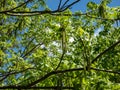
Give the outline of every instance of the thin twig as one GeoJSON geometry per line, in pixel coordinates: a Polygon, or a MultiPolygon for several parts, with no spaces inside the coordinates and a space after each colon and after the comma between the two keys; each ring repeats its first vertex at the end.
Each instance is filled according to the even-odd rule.
{"type": "Polygon", "coordinates": [[[15,74],[21,73],[31,69],[37,69],[35,68],[29,68],[19,71],[15,72],[17,71],[11,72],[13,71],[8,72],[2,76],[4,77],[0,79],[0,83],[1,82],[9,76],[15,74]]]}
{"type": "Polygon", "coordinates": [[[60,0],[58,7],[58,10],[60,10],[60,5],[61,7],[62,0],[60,0]]]}
{"type": "MultiPolygon", "coordinates": [[[[84,49],[83,52],[84,59],[86,60],[87,64],[87,65],[85,69],[87,69],[87,71],[90,67],[90,60],[88,58],[87,52],[87,48],[84,43],[81,37],[79,37],[84,49]]],[[[84,62],[84,64],[85,64],[85,63],[84,62]]]]}
{"type": "Polygon", "coordinates": [[[69,1],[70,0],[66,0],[62,6],[61,8],[62,10],[65,6],[69,1]]]}
{"type": "Polygon", "coordinates": [[[105,72],[111,73],[120,74],[120,71],[107,70],[94,68],[90,68],[93,70],[105,72]]]}
{"type": "Polygon", "coordinates": [[[120,42],[120,40],[118,40],[118,41],[106,49],[97,56],[95,56],[97,57],[93,59],[91,63],[92,65],[93,63],[98,61],[98,57],[99,58],[105,54],[107,52],[117,46],[120,42]]]}
{"type": "Polygon", "coordinates": [[[35,38],[32,38],[28,43],[25,48],[20,57],[22,57],[26,50],[28,50],[28,48],[35,38]]]}
{"type": "Polygon", "coordinates": [[[18,6],[8,10],[2,11],[0,11],[0,13],[4,13],[12,11],[20,7],[21,7],[26,4],[30,2],[31,1],[33,0],[27,0],[27,1],[19,5],[18,6]]]}
{"type": "Polygon", "coordinates": [[[55,69],[55,71],[59,68],[60,64],[61,64],[65,54],[65,52],[63,52],[61,56],[60,61],[55,69]]]}
{"type": "Polygon", "coordinates": [[[80,1],[81,0],[77,0],[72,3],[66,6],[61,10],[64,11],[68,9],[72,6],[80,1]]]}
{"type": "Polygon", "coordinates": [[[68,24],[65,26],[63,26],[59,29],[61,29],[62,37],[61,36],[62,41],[61,45],[62,43],[62,54],[60,58],[60,62],[59,63],[55,69],[55,72],[57,70],[62,62],[63,59],[66,52],[66,41],[63,40],[66,40],[66,35],[67,34],[63,35],[63,32],[66,33],[65,30],[68,24]],[[65,47],[64,45],[65,43],[65,47]]]}
{"type": "Polygon", "coordinates": [[[21,57],[24,58],[28,55],[39,46],[43,44],[44,43],[41,43],[34,46],[34,47],[25,54],[21,57]]]}

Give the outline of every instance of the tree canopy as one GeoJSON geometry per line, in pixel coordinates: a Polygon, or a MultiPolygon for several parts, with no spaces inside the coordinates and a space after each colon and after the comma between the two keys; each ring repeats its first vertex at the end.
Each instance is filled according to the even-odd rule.
{"type": "MultiPolygon", "coordinates": [[[[78,11],[72,12],[70,7],[74,7],[76,4],[81,2],[81,0],[58,0],[58,4],[56,8],[52,11],[46,4],[47,0],[0,0],[0,89],[4,89],[11,90],[15,89],[19,90],[26,89],[51,89],[60,90],[64,89],[69,90],[80,90],[81,88],[84,90],[105,90],[109,89],[112,90],[116,90],[120,89],[120,28],[120,7],[109,7],[108,4],[111,3],[111,0],[101,0],[101,3],[98,4],[92,1],[88,2],[86,6],[86,12],[78,11]]],[[[54,6],[54,0],[50,0],[52,1],[54,6]]]]}

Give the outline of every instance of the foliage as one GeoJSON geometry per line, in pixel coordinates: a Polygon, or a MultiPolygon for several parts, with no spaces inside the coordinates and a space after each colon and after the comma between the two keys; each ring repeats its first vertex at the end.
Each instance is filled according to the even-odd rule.
{"type": "Polygon", "coordinates": [[[92,90],[90,89],[99,90],[108,90],[106,89],[116,90],[120,89],[120,78],[119,74],[120,66],[120,29],[119,25],[120,17],[120,7],[109,7],[106,5],[112,1],[110,0],[103,0],[99,5],[94,2],[88,2],[86,14],[80,11],[76,11],[74,14],[69,8],[81,0],[72,1],[74,2],[69,3],[69,0],[67,0],[64,2],[60,1],[56,10],[51,10],[47,5],[45,0],[1,0],[0,3],[0,89],[21,89],[19,88],[25,89],[34,88],[53,89],[60,90],[65,88],[70,89],[79,90],[83,87],[83,90],[92,90]]]}

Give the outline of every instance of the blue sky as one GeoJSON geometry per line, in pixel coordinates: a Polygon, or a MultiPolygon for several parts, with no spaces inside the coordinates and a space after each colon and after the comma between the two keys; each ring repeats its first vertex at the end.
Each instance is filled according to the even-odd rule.
{"type": "MultiPolygon", "coordinates": [[[[74,5],[71,9],[72,12],[79,11],[85,12],[86,10],[86,6],[89,1],[92,1],[98,4],[99,4],[101,0],[81,0],[81,1],[74,5]]],[[[47,0],[47,4],[49,7],[50,8],[53,10],[57,9],[59,2],[59,0],[47,0]]],[[[120,6],[120,0],[111,0],[113,1],[109,4],[107,5],[110,7],[116,7],[120,6]]],[[[95,36],[98,35],[101,30],[101,28],[98,28],[95,32],[95,36]]],[[[72,2],[75,0],[70,0],[72,2]]],[[[64,0],[62,1],[67,1],[65,0],[64,0]]]]}
{"type": "MultiPolygon", "coordinates": [[[[95,3],[100,3],[101,0],[82,0],[79,2],[70,9],[74,12],[80,10],[84,12],[86,9],[86,4],[90,1],[97,2],[95,3]]],[[[52,10],[56,8],[57,8],[59,1],[59,0],[47,0],[47,4],[52,10]],[[54,1],[54,3],[52,2],[54,1]]],[[[108,5],[111,7],[113,7],[120,6],[120,0],[112,0],[112,2],[108,5]]],[[[75,0],[71,0],[69,1],[73,1],[75,0]]],[[[67,0],[62,0],[65,1],[67,0]]]]}

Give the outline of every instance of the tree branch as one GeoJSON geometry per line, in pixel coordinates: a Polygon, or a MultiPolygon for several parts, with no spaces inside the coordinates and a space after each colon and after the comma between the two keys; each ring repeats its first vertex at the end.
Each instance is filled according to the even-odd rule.
{"type": "Polygon", "coordinates": [[[120,74],[120,71],[107,70],[103,70],[95,68],[91,68],[92,70],[105,72],[111,73],[120,74]]]}
{"type": "Polygon", "coordinates": [[[61,7],[62,0],[59,1],[58,10],[60,10],[60,5],[61,7]]]}
{"type": "Polygon", "coordinates": [[[8,10],[2,11],[0,11],[0,13],[4,13],[12,11],[20,7],[21,7],[26,4],[30,2],[30,1],[34,1],[32,0],[27,0],[27,1],[19,5],[18,6],[8,10]]]}
{"type": "Polygon", "coordinates": [[[76,71],[84,70],[84,68],[77,68],[73,69],[63,70],[53,71],[45,75],[39,79],[35,81],[30,83],[31,84],[26,85],[27,87],[31,87],[42,81],[51,76],[55,74],[62,73],[64,73],[76,71]]]}
{"type": "MultiPolygon", "coordinates": [[[[73,14],[62,14],[62,16],[86,16],[92,18],[98,19],[105,20],[115,21],[120,20],[120,18],[111,19],[109,18],[103,18],[96,16],[92,16],[88,14],[91,12],[87,12],[87,13],[73,14]]],[[[53,13],[50,15],[57,16],[61,16],[61,14],[57,13],[53,13]]]]}
{"type": "Polygon", "coordinates": [[[21,73],[26,71],[30,69],[36,69],[34,68],[29,68],[19,71],[15,72],[11,72],[13,71],[8,72],[2,76],[4,77],[0,79],[0,83],[1,82],[9,76],[15,74],[21,73]]]}
{"type": "MultiPolygon", "coordinates": [[[[37,11],[39,13],[26,13],[26,12],[22,14],[17,13],[19,14],[13,13],[5,13],[6,15],[15,16],[35,16],[39,15],[48,14],[55,16],[61,16],[61,13],[60,15],[57,11],[47,12],[49,11],[45,12],[47,11],[42,11],[42,14],[40,10],[39,12],[37,11]]],[[[120,18],[111,19],[109,18],[102,18],[94,16],[87,15],[90,13],[88,12],[89,13],[76,14],[62,14],[63,17],[64,16],[86,16],[92,18],[104,20],[116,21],[120,20],[120,18]]]]}
{"type": "Polygon", "coordinates": [[[28,48],[35,38],[33,37],[28,43],[25,48],[24,50],[20,56],[21,58],[23,56],[26,51],[27,49],[28,51],[28,48]]]}
{"type": "Polygon", "coordinates": [[[55,69],[56,71],[58,69],[64,57],[65,53],[66,52],[63,52],[60,58],[60,62],[59,63],[55,69]]]}
{"type": "MultiPolygon", "coordinates": [[[[86,52],[88,52],[87,48],[84,43],[84,42],[80,36],[79,39],[80,40],[82,44],[84,49],[83,52],[83,56],[85,60],[84,62],[86,61],[87,62],[87,66],[85,65],[83,66],[86,66],[86,70],[89,70],[90,68],[90,61],[88,57],[88,53],[86,52]]],[[[84,64],[85,64],[86,63],[84,63],[84,64]]]]}
{"type": "Polygon", "coordinates": [[[48,11],[44,10],[42,11],[34,11],[28,12],[30,11],[26,12],[28,11],[21,11],[17,12],[13,11],[2,13],[4,14],[12,16],[32,16],[46,14],[50,14],[60,12],[62,12],[57,10],[52,11],[48,11]]]}
{"type": "Polygon", "coordinates": [[[116,46],[120,43],[120,40],[118,40],[118,41],[109,47],[99,54],[96,58],[92,60],[91,64],[92,64],[97,61],[98,61],[98,57],[99,58],[107,52],[116,46]]]}
{"type": "Polygon", "coordinates": [[[40,45],[44,44],[43,43],[39,43],[41,44],[36,45],[31,49],[22,56],[22,58],[24,58],[28,55],[40,45]]]}
{"type": "MultiPolygon", "coordinates": [[[[35,85],[40,82],[53,75],[60,73],[66,73],[76,71],[80,71],[85,69],[83,68],[73,68],[75,69],[71,69],[63,70],[53,71],[45,75],[39,79],[33,82],[32,82],[29,84],[25,86],[15,86],[17,85],[10,86],[12,85],[8,86],[4,86],[0,87],[0,89],[9,89],[7,88],[14,89],[36,89],[34,88],[39,89],[50,89],[51,88],[51,89],[55,87],[47,87],[48,88],[44,87],[32,87],[35,85]]],[[[112,73],[120,74],[120,72],[116,71],[108,70],[104,70],[93,68],[91,67],[90,69],[92,70],[105,72],[112,73]]],[[[62,87],[64,88],[62,89],[68,89],[66,88],[62,87]]],[[[56,86],[56,88],[57,88],[57,87],[56,86]]],[[[72,87],[71,86],[71,88],[72,88],[72,87]]]]}
{"type": "MultiPolygon", "coordinates": [[[[66,6],[62,7],[62,11],[64,11],[71,7],[72,6],[80,1],[81,0],[77,0],[75,1],[70,4],[66,6]]],[[[68,1],[69,1],[70,0],[68,0],[68,1]]]]}
{"type": "Polygon", "coordinates": [[[59,30],[61,31],[61,42],[62,50],[62,54],[60,58],[60,61],[55,70],[56,71],[59,67],[62,62],[63,59],[66,52],[66,34],[65,30],[67,26],[66,24],[65,28],[63,25],[59,30]]]}
{"type": "MultiPolygon", "coordinates": [[[[21,6],[22,6],[22,5],[19,6],[9,10],[3,11],[0,12],[0,14],[4,14],[14,16],[29,16],[41,14],[50,14],[60,12],[62,12],[66,10],[81,0],[77,0],[75,1],[63,8],[59,7],[61,8],[56,10],[50,11],[45,10],[41,11],[33,11],[29,12],[23,11],[12,11],[15,9],[21,6]]],[[[29,3],[27,2],[31,0],[29,0],[25,2],[29,3]]],[[[26,4],[27,3],[23,3],[23,5],[26,4]]],[[[68,0],[68,1],[69,1],[70,0],[68,0]]]]}
{"type": "MultiPolygon", "coordinates": [[[[33,90],[37,89],[41,89],[39,90],[43,89],[47,90],[45,89],[51,89],[49,90],[53,89],[51,90],[55,89],[56,90],[60,87],[56,86],[52,86],[46,87],[32,87],[20,86],[2,86],[4,87],[0,87],[0,89],[35,89],[33,90]]],[[[73,87],[62,87],[62,89],[69,89],[73,90],[75,88],[73,87]]]]}
{"type": "Polygon", "coordinates": [[[61,5],[61,9],[65,7],[65,6],[69,1],[70,0],[66,0],[62,6],[61,5]]]}

